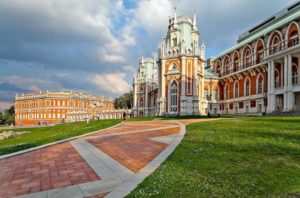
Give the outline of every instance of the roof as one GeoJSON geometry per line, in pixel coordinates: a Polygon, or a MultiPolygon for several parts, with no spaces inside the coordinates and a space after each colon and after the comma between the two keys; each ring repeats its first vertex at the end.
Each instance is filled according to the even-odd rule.
{"type": "Polygon", "coordinates": [[[275,14],[275,19],[271,18],[273,20],[268,20],[257,26],[249,31],[247,35],[243,37],[243,34],[240,38],[240,42],[236,45],[222,52],[219,56],[220,57],[225,55],[249,43],[252,41],[257,39],[271,32],[288,23],[300,17],[300,0],[298,0],[297,3],[296,3],[280,12],[276,15],[275,14]]]}

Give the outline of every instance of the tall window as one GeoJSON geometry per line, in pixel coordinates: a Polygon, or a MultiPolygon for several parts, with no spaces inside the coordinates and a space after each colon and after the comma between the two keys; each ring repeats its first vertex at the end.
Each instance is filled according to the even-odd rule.
{"type": "Polygon", "coordinates": [[[229,99],[229,86],[227,86],[229,85],[225,86],[225,99],[229,99]]]}
{"type": "Polygon", "coordinates": [[[171,112],[177,112],[177,102],[178,104],[177,97],[177,83],[174,81],[171,85],[170,93],[171,95],[171,99],[170,103],[171,107],[171,112]]]}
{"type": "Polygon", "coordinates": [[[250,94],[250,84],[249,80],[247,80],[245,86],[245,96],[249,96],[250,94]]]}
{"type": "Polygon", "coordinates": [[[238,83],[235,83],[235,93],[234,91],[235,95],[235,98],[238,98],[239,96],[239,90],[238,83]]]}
{"type": "Polygon", "coordinates": [[[139,103],[139,107],[144,107],[144,103],[143,98],[140,98],[139,103]]]}
{"type": "Polygon", "coordinates": [[[292,84],[295,84],[293,85],[298,84],[298,75],[297,71],[298,69],[296,65],[293,65],[292,70],[292,84]]]}
{"type": "Polygon", "coordinates": [[[263,81],[262,77],[259,77],[257,84],[257,92],[258,94],[262,94],[263,92],[263,81]]]}

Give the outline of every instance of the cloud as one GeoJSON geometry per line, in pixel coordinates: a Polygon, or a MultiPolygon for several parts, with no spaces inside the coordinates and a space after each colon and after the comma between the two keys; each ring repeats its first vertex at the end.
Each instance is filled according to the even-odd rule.
{"type": "Polygon", "coordinates": [[[91,77],[91,83],[99,87],[99,89],[102,89],[114,95],[120,95],[127,92],[131,89],[131,87],[124,79],[126,75],[125,73],[106,73],[104,74],[96,74],[91,77]]]}
{"type": "Polygon", "coordinates": [[[163,30],[167,30],[168,18],[170,16],[172,9],[172,3],[168,0],[141,0],[143,1],[139,1],[135,17],[137,22],[147,30],[149,31],[160,32],[163,30]]]}
{"type": "Polygon", "coordinates": [[[3,111],[7,109],[15,103],[12,102],[6,102],[0,101],[0,112],[5,112],[3,111]]]}
{"type": "Polygon", "coordinates": [[[51,0],[44,1],[30,0],[0,0],[0,7],[0,81],[7,84],[0,92],[0,101],[12,101],[16,93],[28,92],[40,90],[68,89],[86,92],[97,95],[119,96],[126,90],[131,89],[130,82],[138,67],[138,62],[141,56],[147,57],[156,54],[157,46],[166,32],[169,16],[173,16],[173,8],[177,6],[177,15],[193,15],[193,9],[196,9],[198,28],[200,32],[200,41],[204,40],[207,46],[207,57],[216,56],[222,51],[232,46],[238,37],[242,33],[286,6],[295,1],[291,0],[274,0],[270,1],[252,0],[211,0],[207,1],[199,0],[129,0],[125,1],[119,0],[51,0]]]}

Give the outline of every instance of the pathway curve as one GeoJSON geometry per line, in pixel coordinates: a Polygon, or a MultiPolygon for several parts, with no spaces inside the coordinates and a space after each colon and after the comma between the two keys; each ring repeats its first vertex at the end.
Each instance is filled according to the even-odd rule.
{"type": "Polygon", "coordinates": [[[113,128],[97,132],[90,135],[66,142],[53,145],[14,156],[11,156],[0,160],[0,197],[73,197],[123,197],[129,193],[161,164],[174,150],[181,141],[185,133],[185,124],[207,120],[202,119],[200,120],[166,121],[151,121],[125,122],[113,128]]]}

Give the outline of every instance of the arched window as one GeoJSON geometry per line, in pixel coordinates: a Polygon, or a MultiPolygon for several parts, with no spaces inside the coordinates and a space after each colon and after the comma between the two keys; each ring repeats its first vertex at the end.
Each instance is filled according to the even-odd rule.
{"type": "Polygon", "coordinates": [[[233,70],[234,72],[238,71],[239,61],[239,53],[236,51],[235,50],[233,57],[233,70]]]}
{"type": "Polygon", "coordinates": [[[264,44],[262,40],[260,40],[257,42],[256,51],[256,62],[257,64],[263,62],[264,58],[264,44]]]}
{"type": "Polygon", "coordinates": [[[246,47],[244,55],[244,68],[247,68],[251,66],[251,49],[248,47],[246,47]]]}
{"type": "Polygon", "coordinates": [[[230,72],[230,64],[228,56],[225,60],[224,64],[225,68],[225,75],[229,74],[230,72]]]}
{"type": "Polygon", "coordinates": [[[237,81],[234,85],[234,97],[237,98],[239,97],[239,86],[237,81]]]}
{"type": "Polygon", "coordinates": [[[216,84],[215,87],[213,89],[212,96],[214,100],[218,100],[218,87],[216,84]]]}
{"type": "Polygon", "coordinates": [[[250,96],[250,81],[248,78],[245,83],[245,96],[250,96]]]}
{"type": "Polygon", "coordinates": [[[171,83],[170,94],[170,104],[171,112],[177,112],[177,106],[178,102],[177,100],[178,96],[177,93],[178,91],[177,84],[174,80],[172,84],[171,83]]]}
{"type": "Polygon", "coordinates": [[[144,102],[143,98],[140,98],[139,101],[139,107],[144,107],[144,102]]]}
{"type": "Polygon", "coordinates": [[[281,41],[280,36],[278,32],[275,32],[272,37],[270,45],[270,54],[273,54],[278,52],[281,51],[281,41]]]}
{"type": "Polygon", "coordinates": [[[225,100],[229,99],[229,88],[228,83],[225,87],[225,100]]]}
{"type": "Polygon", "coordinates": [[[177,46],[177,38],[175,38],[177,37],[173,38],[173,45],[174,47],[177,46]]]}
{"type": "Polygon", "coordinates": [[[177,70],[177,65],[174,63],[173,62],[172,69],[173,70],[177,70]]]}
{"type": "Polygon", "coordinates": [[[297,25],[294,23],[293,22],[288,31],[288,46],[291,47],[292,47],[299,44],[299,34],[297,25]]]}
{"type": "Polygon", "coordinates": [[[262,75],[260,75],[258,76],[257,85],[257,94],[262,94],[263,92],[263,79],[262,75]]]}
{"type": "Polygon", "coordinates": [[[295,84],[299,84],[298,79],[298,75],[297,70],[298,72],[298,66],[295,64],[293,64],[292,69],[292,82],[295,86],[295,84]]]}

